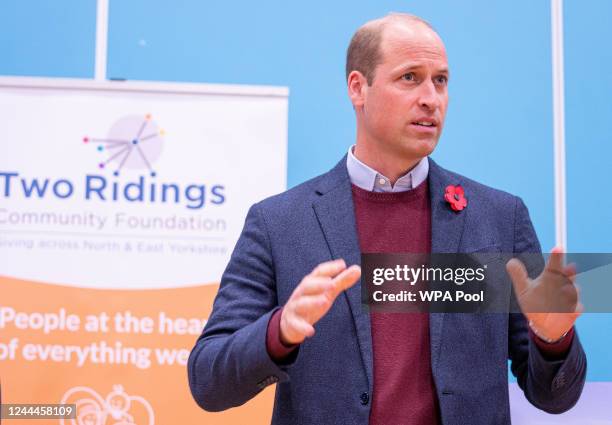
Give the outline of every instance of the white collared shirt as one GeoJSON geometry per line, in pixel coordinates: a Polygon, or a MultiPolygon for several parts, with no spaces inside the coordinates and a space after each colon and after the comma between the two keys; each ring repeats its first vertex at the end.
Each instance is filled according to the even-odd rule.
{"type": "Polygon", "coordinates": [[[429,164],[427,157],[422,158],[413,169],[398,179],[393,186],[388,178],[365,164],[355,157],[353,153],[354,145],[349,148],[347,158],[347,167],[349,176],[351,183],[367,191],[380,192],[401,192],[410,190],[415,188],[428,178],[429,164]]]}

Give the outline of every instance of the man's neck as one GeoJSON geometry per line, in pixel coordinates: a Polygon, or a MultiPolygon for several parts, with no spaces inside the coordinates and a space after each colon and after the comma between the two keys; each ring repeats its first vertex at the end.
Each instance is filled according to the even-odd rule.
{"type": "Polygon", "coordinates": [[[358,160],[375,170],[389,179],[392,186],[401,177],[409,172],[420,162],[422,158],[407,159],[395,157],[378,152],[374,152],[357,143],[353,153],[358,160]]]}

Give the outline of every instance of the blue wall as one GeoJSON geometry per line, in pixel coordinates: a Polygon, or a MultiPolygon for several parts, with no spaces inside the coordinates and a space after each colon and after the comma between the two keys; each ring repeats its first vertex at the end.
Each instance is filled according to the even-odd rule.
{"type": "Polygon", "coordinates": [[[94,72],[96,19],[96,0],[62,0],[58,1],[16,0],[5,0],[0,2],[0,74],[11,75],[86,78],[93,77],[94,72]]]}
{"type": "MultiPolygon", "coordinates": [[[[566,143],[568,218],[568,246],[574,252],[612,252],[612,198],[608,194],[612,172],[612,52],[610,45],[612,38],[612,27],[609,22],[612,15],[612,2],[605,0],[591,0],[586,8],[584,3],[566,1],[565,14],[566,143]]],[[[590,380],[612,381],[611,350],[612,314],[586,314],[579,318],[579,332],[586,344],[590,380]]]]}
{"type": "MultiPolygon", "coordinates": [[[[450,104],[445,131],[434,157],[443,165],[493,186],[518,194],[526,201],[544,250],[554,245],[552,98],[549,1],[522,0],[492,2],[488,0],[392,1],[313,1],[306,3],[275,1],[229,3],[196,1],[110,0],[108,77],[142,80],[281,85],[290,87],[288,181],[291,187],[332,167],[354,141],[354,116],[346,95],[344,72],[344,53],[352,33],[362,22],[394,10],[414,13],[428,19],[446,40],[451,69],[450,104]]],[[[574,251],[612,251],[612,201],[607,187],[612,157],[611,129],[612,115],[611,90],[612,56],[606,42],[612,35],[605,18],[612,15],[612,5],[606,0],[598,0],[587,9],[574,2],[566,2],[566,71],[568,214],[569,248],[574,251]]],[[[0,3],[0,74],[92,78],[94,72],[95,0],[5,0],[0,3]]],[[[612,324],[610,316],[581,316],[579,328],[589,355],[589,380],[612,380],[611,356],[607,354],[612,324]]]]}

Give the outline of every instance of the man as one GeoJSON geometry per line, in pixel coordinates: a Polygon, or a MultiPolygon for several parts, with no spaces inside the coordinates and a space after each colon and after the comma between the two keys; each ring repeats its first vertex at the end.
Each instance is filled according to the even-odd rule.
{"type": "Polygon", "coordinates": [[[529,402],[546,411],[559,414],[575,405],[585,381],[586,359],[573,326],[580,311],[572,267],[563,266],[558,248],[541,274],[526,270],[519,260],[511,260],[507,266],[522,308],[536,302],[541,291],[556,285],[570,294],[576,308],[569,313],[509,314],[369,313],[361,307],[359,252],[469,253],[474,252],[538,253],[541,249],[522,200],[445,170],[428,158],[441,134],[448,102],[447,84],[449,76],[446,53],[441,39],[425,21],[410,15],[395,14],[364,24],[353,37],[347,53],[348,93],[356,113],[357,139],[354,148],[328,173],[253,206],[223,277],[210,319],[189,358],[189,382],[194,399],[206,410],[217,411],[243,404],[267,386],[277,382],[273,424],[510,424],[507,372],[507,358],[529,402]],[[450,208],[444,193],[449,185],[462,187],[469,204],[450,208]]]}

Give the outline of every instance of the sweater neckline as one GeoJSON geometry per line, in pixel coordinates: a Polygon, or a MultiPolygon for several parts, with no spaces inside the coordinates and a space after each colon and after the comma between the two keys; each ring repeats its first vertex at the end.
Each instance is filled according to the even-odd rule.
{"type": "Polygon", "coordinates": [[[366,201],[393,203],[410,202],[421,199],[427,195],[427,191],[428,185],[426,179],[425,181],[415,188],[410,190],[399,192],[374,192],[363,189],[353,184],[351,184],[353,196],[366,201]]]}

